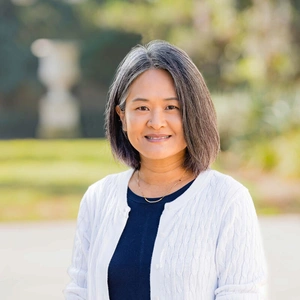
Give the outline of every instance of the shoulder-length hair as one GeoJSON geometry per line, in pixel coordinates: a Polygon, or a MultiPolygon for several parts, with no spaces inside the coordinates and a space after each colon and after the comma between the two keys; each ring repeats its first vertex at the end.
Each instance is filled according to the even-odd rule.
{"type": "Polygon", "coordinates": [[[149,69],[162,69],[168,71],[173,79],[178,99],[180,100],[184,135],[187,146],[184,163],[184,167],[193,172],[197,175],[201,172],[209,168],[216,158],[219,151],[220,143],[215,111],[209,91],[201,74],[198,69],[187,54],[179,48],[164,41],[155,40],[144,46],[138,45],[129,52],[120,64],[118,68],[113,82],[109,90],[105,116],[105,121],[106,135],[110,143],[112,150],[114,156],[134,169],[139,169],[140,165],[140,157],[138,152],[130,143],[122,129],[122,124],[116,110],[118,104],[123,111],[124,109],[129,87],[138,76],[149,69]]]}

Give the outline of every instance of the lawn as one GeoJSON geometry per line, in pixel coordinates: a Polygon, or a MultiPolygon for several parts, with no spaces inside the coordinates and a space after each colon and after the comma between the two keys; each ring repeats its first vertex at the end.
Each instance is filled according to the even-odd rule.
{"type": "MultiPolygon", "coordinates": [[[[0,222],[13,221],[72,219],[76,218],[80,201],[88,186],[106,175],[127,169],[127,167],[115,161],[112,156],[107,142],[103,139],[81,139],[77,140],[16,140],[0,141],[0,222]]],[[[290,181],[284,182],[274,175],[255,170],[240,167],[236,168],[232,167],[235,163],[230,155],[222,153],[213,167],[233,176],[248,187],[253,197],[257,211],[261,214],[300,213],[299,181],[290,181]]]]}
{"type": "Polygon", "coordinates": [[[0,141],[0,162],[1,166],[0,173],[0,221],[4,221],[70,219],[75,218],[77,213],[79,203],[83,194],[89,185],[102,178],[109,173],[118,172],[127,168],[113,160],[107,141],[98,139],[97,140],[22,140],[0,141]]]}

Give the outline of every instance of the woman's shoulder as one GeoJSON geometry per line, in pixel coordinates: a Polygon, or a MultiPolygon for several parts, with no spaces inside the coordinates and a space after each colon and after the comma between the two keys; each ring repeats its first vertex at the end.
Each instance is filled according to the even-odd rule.
{"type": "Polygon", "coordinates": [[[106,204],[113,203],[113,201],[107,201],[107,199],[117,199],[119,202],[126,194],[127,185],[133,171],[134,170],[128,170],[123,172],[108,175],[92,184],[89,186],[84,195],[81,202],[81,206],[85,206],[89,208],[90,211],[95,211],[99,205],[102,206],[106,203],[106,204]]]}
{"type": "Polygon", "coordinates": [[[227,174],[225,174],[215,170],[210,170],[210,177],[209,184],[210,188],[213,192],[223,196],[225,197],[229,197],[231,198],[237,194],[246,194],[248,193],[248,189],[240,182],[231,176],[227,174]]]}
{"type": "Polygon", "coordinates": [[[235,209],[236,207],[248,209],[247,207],[253,207],[253,202],[251,196],[247,188],[241,183],[237,180],[231,176],[220,172],[215,170],[210,169],[199,175],[196,182],[196,188],[199,190],[195,193],[200,201],[198,201],[200,207],[204,205],[207,209],[202,211],[208,211],[212,212],[215,218],[219,218],[223,215],[230,209],[235,209]]]}
{"type": "Polygon", "coordinates": [[[226,174],[216,170],[211,169],[210,171],[211,173],[211,179],[213,183],[220,185],[220,184],[223,185],[230,186],[238,188],[245,188],[245,186],[240,182],[236,179],[230,175],[226,174]]]}

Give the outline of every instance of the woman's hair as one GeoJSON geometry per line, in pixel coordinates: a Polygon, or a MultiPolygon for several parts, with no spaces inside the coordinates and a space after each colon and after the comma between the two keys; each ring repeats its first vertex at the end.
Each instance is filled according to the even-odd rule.
{"type": "Polygon", "coordinates": [[[184,135],[187,146],[185,157],[184,166],[196,174],[196,175],[207,169],[216,158],[219,151],[220,144],[215,111],[210,95],[209,91],[201,74],[195,65],[184,51],[164,41],[155,40],[144,46],[138,45],[131,50],[119,65],[113,82],[109,90],[105,122],[106,130],[106,134],[111,146],[114,156],[124,162],[131,167],[138,170],[140,166],[140,157],[138,152],[130,143],[122,129],[122,124],[119,116],[116,112],[116,106],[120,106],[121,110],[124,110],[129,87],[138,76],[149,69],[162,69],[168,71],[173,79],[178,99],[180,100],[184,135]]]}

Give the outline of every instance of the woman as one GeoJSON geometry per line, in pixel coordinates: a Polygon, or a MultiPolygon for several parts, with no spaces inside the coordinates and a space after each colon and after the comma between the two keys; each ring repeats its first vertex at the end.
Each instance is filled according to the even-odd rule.
{"type": "Polygon", "coordinates": [[[199,71],[185,52],[164,41],[153,41],[147,45],[134,47],[120,64],[109,93],[106,115],[107,136],[115,156],[132,168],[128,171],[108,176],[89,187],[81,203],[72,264],[69,271],[72,280],[65,290],[66,299],[112,300],[121,299],[157,299],[218,300],[263,299],[263,286],[266,276],[264,257],[255,209],[247,189],[230,177],[210,169],[210,165],[215,159],[219,150],[219,139],[214,108],[206,85],[199,71]]]}

